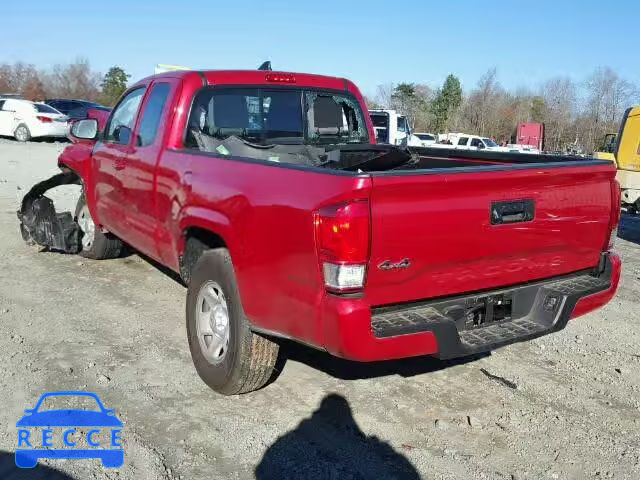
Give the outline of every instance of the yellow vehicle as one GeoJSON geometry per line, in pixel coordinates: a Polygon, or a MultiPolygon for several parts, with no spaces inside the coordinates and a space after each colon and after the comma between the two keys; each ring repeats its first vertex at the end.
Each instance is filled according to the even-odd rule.
{"type": "Polygon", "coordinates": [[[605,136],[601,147],[599,151],[594,152],[593,156],[598,159],[607,160],[615,162],[615,158],[614,154],[616,143],[617,133],[609,133],[605,135],[605,136]]]}
{"type": "Polygon", "coordinates": [[[623,206],[626,206],[629,212],[636,212],[640,211],[640,106],[628,108],[624,115],[618,136],[614,153],[618,171],[616,177],[621,186],[621,197],[623,206]]]}

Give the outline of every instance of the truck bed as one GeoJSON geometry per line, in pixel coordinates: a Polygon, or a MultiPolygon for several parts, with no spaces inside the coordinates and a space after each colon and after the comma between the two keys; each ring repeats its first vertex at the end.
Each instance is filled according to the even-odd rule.
{"type": "Polygon", "coordinates": [[[451,148],[410,147],[409,151],[420,158],[420,162],[415,168],[423,169],[452,168],[495,165],[499,166],[514,165],[530,166],[534,164],[561,164],[574,163],[583,165],[598,160],[590,158],[540,154],[464,150],[451,148]]]}
{"type": "Polygon", "coordinates": [[[435,173],[457,169],[464,171],[474,170],[483,171],[525,168],[540,166],[560,166],[605,164],[599,160],[590,158],[541,154],[530,154],[506,152],[465,150],[450,148],[410,147],[406,149],[388,145],[348,145],[339,147],[335,152],[329,152],[329,158],[333,157],[335,161],[324,161],[320,167],[340,170],[378,173],[386,171],[396,173],[400,171],[431,170],[435,173]]]}

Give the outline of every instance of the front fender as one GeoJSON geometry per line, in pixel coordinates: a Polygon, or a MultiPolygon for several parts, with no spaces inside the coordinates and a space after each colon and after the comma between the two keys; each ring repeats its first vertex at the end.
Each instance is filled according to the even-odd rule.
{"type": "Polygon", "coordinates": [[[58,159],[58,165],[61,169],[65,167],[75,172],[83,181],[85,183],[89,176],[91,161],[91,156],[94,143],[80,142],[66,147],[62,152],[58,159]]]}

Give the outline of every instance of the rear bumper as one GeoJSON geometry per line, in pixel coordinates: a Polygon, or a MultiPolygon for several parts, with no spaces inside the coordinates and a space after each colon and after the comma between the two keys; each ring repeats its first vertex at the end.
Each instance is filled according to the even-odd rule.
{"type": "Polygon", "coordinates": [[[365,298],[354,299],[328,295],[323,303],[323,326],[324,348],[336,356],[359,361],[371,361],[395,359],[423,355],[433,355],[444,359],[464,356],[488,351],[514,343],[528,340],[563,329],[569,320],[594,310],[607,303],[616,293],[621,271],[621,262],[616,254],[605,254],[603,258],[601,273],[597,275],[587,272],[493,291],[429,301],[374,308],[368,305],[365,298]],[[512,304],[508,318],[473,326],[469,320],[471,306],[492,304],[491,314],[500,307],[497,299],[506,299],[512,304]]]}
{"type": "Polygon", "coordinates": [[[66,137],[69,129],[68,122],[55,122],[44,124],[39,122],[35,123],[30,128],[31,137],[66,137]]]}

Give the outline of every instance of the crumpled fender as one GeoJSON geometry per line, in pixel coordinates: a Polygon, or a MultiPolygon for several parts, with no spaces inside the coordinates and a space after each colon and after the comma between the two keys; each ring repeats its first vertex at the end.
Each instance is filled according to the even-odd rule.
{"type": "Polygon", "coordinates": [[[66,170],[34,185],[24,197],[17,215],[20,222],[20,229],[22,237],[29,245],[37,244],[48,248],[52,250],[67,253],[78,253],[82,247],[81,241],[82,233],[79,226],[75,221],[71,212],[57,213],[51,199],[43,194],[47,191],[58,186],[80,183],[80,179],[74,172],[66,170]]]}

